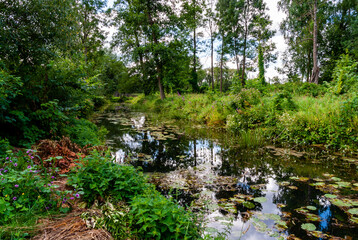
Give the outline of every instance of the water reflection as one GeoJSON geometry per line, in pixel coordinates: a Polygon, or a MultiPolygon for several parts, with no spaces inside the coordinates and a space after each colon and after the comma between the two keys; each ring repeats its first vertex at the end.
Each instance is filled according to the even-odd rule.
{"type": "Polygon", "coordinates": [[[152,180],[164,194],[170,194],[177,199],[180,204],[187,206],[194,204],[205,208],[209,226],[219,231],[227,231],[230,239],[275,239],[292,234],[303,239],[316,239],[310,236],[299,226],[307,221],[305,216],[295,210],[307,206],[313,206],[317,208],[315,212],[323,221],[315,222],[317,230],[343,237],[347,236],[358,237],[357,228],[351,228],[347,225],[332,225],[332,218],[338,216],[346,222],[346,216],[342,216],[342,211],[323,198],[321,192],[307,182],[291,181],[290,176],[305,176],[311,178],[319,176],[323,173],[330,171],[343,178],[356,177],[355,173],[351,171],[349,165],[339,165],[334,161],[314,161],[307,159],[299,159],[292,157],[278,157],[263,149],[243,149],[230,147],[235,140],[232,136],[222,132],[203,128],[181,128],[175,125],[155,126],[141,113],[128,113],[123,115],[118,113],[109,113],[98,120],[98,125],[104,125],[109,131],[108,138],[108,144],[113,150],[113,155],[118,163],[129,162],[134,165],[142,168],[144,172],[152,173],[152,180]],[[283,228],[277,227],[281,220],[287,220],[287,226],[283,228]],[[253,198],[265,198],[264,202],[254,202],[253,198]],[[249,202],[254,205],[243,205],[242,201],[249,202]],[[238,196],[246,198],[237,200],[238,196]]]}

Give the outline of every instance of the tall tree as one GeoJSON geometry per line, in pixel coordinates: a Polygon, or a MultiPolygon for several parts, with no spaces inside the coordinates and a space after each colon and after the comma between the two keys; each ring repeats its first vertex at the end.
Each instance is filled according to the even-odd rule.
{"type": "Polygon", "coordinates": [[[165,87],[172,90],[178,87],[181,83],[189,80],[188,70],[189,64],[188,57],[189,57],[187,41],[189,35],[184,23],[180,17],[180,12],[170,2],[159,0],[154,1],[146,0],[119,0],[115,2],[115,8],[118,12],[118,16],[116,20],[119,30],[114,39],[114,44],[118,46],[122,46],[123,54],[130,56],[131,64],[138,64],[138,57],[144,67],[139,69],[145,73],[150,80],[155,75],[161,99],[165,99],[165,87]]]}
{"type": "Polygon", "coordinates": [[[265,3],[262,3],[262,7],[257,15],[253,17],[253,22],[252,37],[256,40],[257,48],[258,63],[259,73],[259,79],[262,84],[266,84],[264,74],[265,70],[265,65],[276,60],[277,56],[273,52],[276,47],[274,43],[272,42],[272,38],[276,32],[276,31],[270,29],[272,22],[266,12],[268,10],[265,3]]]}
{"type": "Polygon", "coordinates": [[[253,54],[257,40],[257,29],[264,26],[256,23],[260,21],[258,20],[267,18],[266,11],[266,6],[263,0],[218,0],[217,6],[221,31],[224,31],[231,40],[229,44],[232,54],[235,57],[237,66],[237,74],[241,73],[241,84],[244,88],[246,79],[246,74],[247,58],[251,59],[256,55],[253,54]],[[239,70],[239,55],[243,56],[242,57],[241,72],[239,70]]]}
{"type": "Polygon", "coordinates": [[[319,64],[318,53],[319,49],[318,47],[323,31],[319,31],[319,29],[323,29],[326,22],[327,14],[326,16],[327,3],[319,0],[306,0],[302,1],[296,0],[281,0],[278,4],[280,9],[284,11],[287,15],[287,18],[281,23],[281,30],[284,34],[290,49],[289,50],[292,54],[295,67],[300,70],[301,74],[307,76],[307,81],[318,84],[319,75],[320,69],[318,65],[319,64]]]}
{"type": "Polygon", "coordinates": [[[206,0],[206,7],[205,12],[206,10],[205,17],[205,21],[208,26],[210,42],[210,46],[211,64],[211,71],[210,75],[212,90],[214,90],[214,42],[217,34],[217,30],[218,26],[216,21],[215,6],[214,1],[212,0],[206,0]]]}
{"type": "Polygon", "coordinates": [[[193,55],[192,65],[192,77],[190,81],[191,85],[192,85],[193,91],[198,92],[198,73],[197,75],[198,59],[197,55],[198,49],[198,37],[200,34],[197,29],[203,25],[202,19],[203,21],[203,7],[204,3],[203,0],[183,0],[183,5],[181,10],[182,12],[181,17],[186,26],[192,33],[192,45],[191,47],[193,55]]]}
{"type": "Polygon", "coordinates": [[[223,37],[224,36],[226,37],[222,39],[227,39],[226,45],[231,57],[233,57],[236,63],[236,67],[237,75],[239,75],[240,65],[239,57],[239,53],[242,45],[242,40],[240,34],[242,30],[242,26],[239,20],[240,14],[242,10],[242,1],[232,0],[218,0],[216,7],[217,13],[219,31],[223,37]]]}
{"type": "Polygon", "coordinates": [[[78,21],[80,32],[79,37],[80,35],[81,48],[83,49],[83,53],[85,57],[85,62],[87,63],[89,58],[102,46],[105,39],[104,30],[103,32],[102,26],[105,25],[104,9],[106,6],[106,0],[81,0],[78,4],[78,21]]]}

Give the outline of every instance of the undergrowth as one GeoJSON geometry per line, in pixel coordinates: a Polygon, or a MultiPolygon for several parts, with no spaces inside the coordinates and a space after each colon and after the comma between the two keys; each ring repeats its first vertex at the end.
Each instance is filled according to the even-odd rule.
{"type": "Polygon", "coordinates": [[[84,191],[83,200],[90,204],[96,202],[100,205],[107,205],[106,209],[102,217],[96,219],[97,225],[106,229],[118,239],[126,239],[130,234],[133,239],[198,239],[200,236],[200,229],[199,224],[195,219],[194,214],[161,195],[155,188],[155,186],[148,183],[142,172],[129,165],[120,165],[111,161],[110,156],[93,152],[93,154],[84,158],[78,165],[78,167],[69,178],[69,184],[75,188],[84,191]],[[129,209],[125,212],[123,205],[115,206],[118,202],[125,202],[129,209]],[[115,204],[108,204],[109,201],[115,204]]]}
{"type": "Polygon", "coordinates": [[[238,92],[227,94],[218,93],[190,94],[183,95],[179,93],[170,95],[165,100],[160,100],[158,96],[146,96],[140,95],[131,100],[131,106],[142,111],[152,112],[162,119],[173,119],[189,121],[193,123],[199,123],[217,127],[223,127],[239,135],[249,145],[253,143],[263,142],[266,138],[275,141],[300,145],[322,145],[329,149],[351,152],[357,151],[358,141],[358,96],[353,91],[342,95],[330,94],[331,88],[320,85],[314,85],[306,83],[288,83],[268,86],[263,93],[256,89],[242,89],[238,92]],[[258,142],[254,136],[261,136],[258,142]]]}

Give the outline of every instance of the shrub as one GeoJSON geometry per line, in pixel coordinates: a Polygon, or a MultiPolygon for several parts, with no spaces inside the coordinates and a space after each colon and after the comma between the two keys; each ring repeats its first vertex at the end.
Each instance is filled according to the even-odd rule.
{"type": "Polygon", "coordinates": [[[0,137],[0,166],[4,163],[3,159],[5,159],[6,155],[6,151],[9,150],[10,150],[10,145],[9,141],[5,138],[6,139],[1,139],[0,137]]]}
{"type": "Polygon", "coordinates": [[[348,52],[347,54],[343,54],[339,60],[338,59],[337,64],[333,72],[333,81],[331,87],[332,92],[336,94],[342,94],[348,92],[357,92],[358,88],[358,70],[357,65],[358,67],[358,62],[353,60],[349,55],[348,52]]]}
{"type": "Polygon", "coordinates": [[[181,207],[166,198],[156,191],[150,191],[146,194],[134,197],[130,204],[132,208],[130,212],[133,216],[133,221],[134,227],[138,229],[138,234],[141,239],[197,239],[200,237],[198,228],[195,224],[194,216],[190,213],[186,212],[183,207],[181,207]]]}
{"type": "Polygon", "coordinates": [[[102,96],[93,96],[92,99],[95,109],[98,109],[105,105],[107,103],[106,99],[102,96]]]}
{"type": "Polygon", "coordinates": [[[110,155],[101,156],[98,152],[93,152],[92,154],[82,159],[74,174],[68,178],[68,183],[77,189],[82,189],[84,193],[83,200],[91,204],[97,199],[102,200],[110,196],[112,198],[116,200],[127,200],[131,199],[136,195],[142,193],[145,189],[149,188],[145,178],[142,173],[138,171],[132,166],[120,165],[110,161],[110,155]]]}
{"type": "Polygon", "coordinates": [[[71,140],[82,147],[86,145],[101,145],[103,142],[108,131],[104,128],[103,127],[99,129],[98,128],[95,124],[88,120],[84,119],[73,119],[71,124],[65,127],[64,130],[64,134],[70,137],[71,140]]]}

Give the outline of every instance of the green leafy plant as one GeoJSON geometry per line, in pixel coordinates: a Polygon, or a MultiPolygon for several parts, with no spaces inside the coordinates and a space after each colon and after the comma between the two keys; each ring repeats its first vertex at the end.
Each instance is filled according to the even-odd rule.
{"type": "Polygon", "coordinates": [[[336,94],[342,94],[348,92],[357,92],[358,86],[358,73],[357,75],[358,70],[357,65],[358,67],[358,62],[352,59],[352,57],[347,53],[342,55],[340,59],[338,60],[333,72],[333,80],[331,88],[332,92],[336,94]]]}
{"type": "Polygon", "coordinates": [[[189,212],[187,212],[181,207],[166,198],[156,191],[149,191],[148,193],[134,197],[130,204],[131,208],[130,212],[133,216],[133,221],[134,227],[138,229],[138,234],[141,239],[196,239],[200,237],[197,225],[195,223],[194,215],[189,212]]]}
{"type": "Polygon", "coordinates": [[[63,201],[62,195],[68,194],[70,192],[66,192],[62,194],[56,190],[56,186],[53,185],[54,173],[50,173],[44,172],[42,167],[33,163],[34,153],[29,149],[26,154],[22,153],[15,154],[8,150],[6,160],[0,171],[0,224],[4,224],[21,215],[29,212],[36,213],[48,211],[51,209],[57,209],[62,207],[61,201],[63,201]]]}
{"type": "Polygon", "coordinates": [[[127,200],[131,199],[136,195],[142,192],[146,189],[150,187],[142,173],[136,170],[133,166],[121,165],[115,163],[111,161],[111,157],[108,155],[102,156],[99,152],[94,152],[83,159],[82,159],[78,166],[71,176],[69,176],[68,181],[69,185],[72,185],[74,188],[83,190],[83,200],[89,203],[93,203],[97,199],[105,199],[109,196],[116,200],[127,200]]]}

